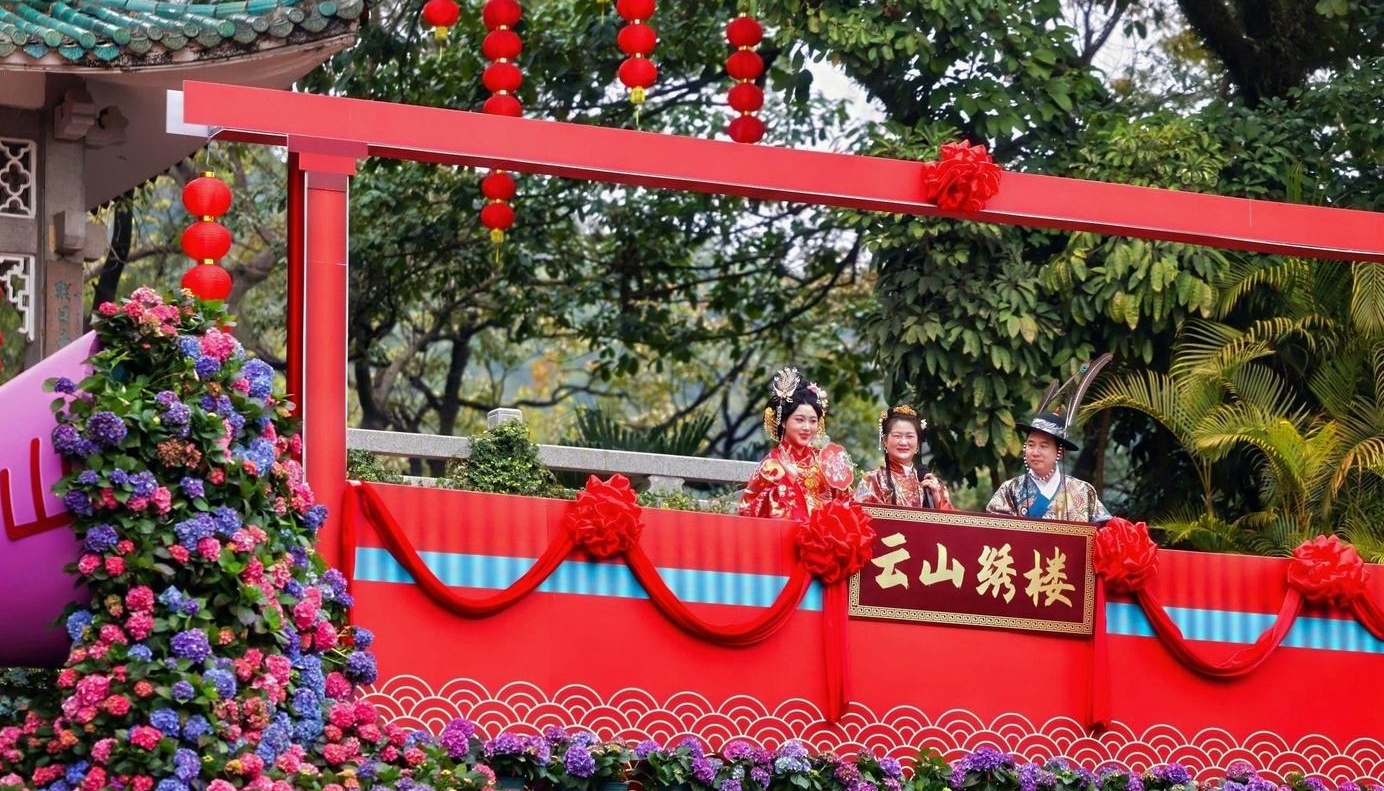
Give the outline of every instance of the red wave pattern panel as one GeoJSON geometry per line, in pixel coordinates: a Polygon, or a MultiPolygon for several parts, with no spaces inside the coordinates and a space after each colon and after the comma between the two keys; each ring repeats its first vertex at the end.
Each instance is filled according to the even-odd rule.
{"type": "Polygon", "coordinates": [[[1384,742],[1366,737],[1342,744],[1317,734],[1290,741],[1265,730],[1238,739],[1225,730],[1210,728],[1188,734],[1166,724],[1137,731],[1121,723],[1093,737],[1079,721],[1059,716],[1039,723],[1013,712],[987,720],[959,708],[931,716],[912,706],[898,706],[879,713],[856,702],[834,728],[826,725],[816,704],[797,698],[769,706],[751,696],[734,696],[716,706],[696,692],[682,692],[661,700],[638,688],[624,688],[605,699],[589,687],[570,684],[550,694],[530,683],[511,682],[493,691],[473,679],[453,679],[435,689],[420,678],[399,675],[368,690],[366,697],[399,724],[437,731],[450,719],[463,715],[475,721],[487,736],[508,728],[534,734],[549,725],[586,727],[603,738],[635,741],[651,737],[665,743],[692,734],[717,750],[734,738],[746,738],[773,747],[788,739],[801,739],[818,749],[849,753],[865,751],[911,760],[919,748],[936,750],[950,760],[986,745],[1039,761],[1061,756],[1090,767],[1115,760],[1136,772],[1162,762],[1179,761],[1203,778],[1219,774],[1233,761],[1243,759],[1280,780],[1292,772],[1316,776],[1336,782],[1377,778],[1384,774],[1384,742]]]}

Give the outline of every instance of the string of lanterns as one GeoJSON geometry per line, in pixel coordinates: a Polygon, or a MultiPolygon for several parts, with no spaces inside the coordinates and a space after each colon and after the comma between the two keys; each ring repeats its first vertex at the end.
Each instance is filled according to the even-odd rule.
{"type": "Polygon", "coordinates": [[[182,200],[184,207],[199,219],[183,231],[181,238],[181,249],[196,263],[182,276],[181,285],[202,300],[223,300],[230,294],[232,283],[230,274],[216,262],[228,253],[232,242],[232,235],[226,227],[216,220],[228,211],[232,202],[232,195],[228,186],[209,171],[204,171],[201,176],[189,182],[183,189],[182,200]]]}
{"type": "Polygon", "coordinates": [[[657,43],[656,31],[648,23],[656,11],[656,0],[616,0],[616,12],[627,22],[618,33],[617,46],[627,56],[618,68],[618,78],[630,92],[630,102],[636,106],[636,119],[639,105],[645,102],[648,90],[657,82],[658,68],[651,58],[657,43]]]}
{"type": "MultiPolygon", "coordinates": [[[[522,105],[515,95],[522,83],[523,74],[515,62],[522,50],[522,39],[514,29],[522,17],[522,7],[518,0],[487,0],[482,9],[482,18],[488,32],[481,44],[482,56],[490,62],[483,73],[482,82],[491,93],[481,109],[486,114],[519,117],[522,113],[522,105]]],[[[486,201],[480,212],[480,222],[487,228],[498,260],[500,246],[515,220],[515,213],[510,203],[516,193],[516,184],[510,173],[495,169],[481,180],[481,189],[486,201]]]]}
{"type": "Polygon", "coordinates": [[[764,61],[755,49],[764,37],[761,24],[752,16],[743,12],[728,24],[725,31],[728,42],[735,49],[726,59],[726,71],[735,82],[728,92],[728,104],[738,114],[728,123],[727,132],[734,142],[751,144],[761,141],[765,131],[765,123],[755,114],[763,107],[764,93],[755,81],[764,73],[764,61]]]}

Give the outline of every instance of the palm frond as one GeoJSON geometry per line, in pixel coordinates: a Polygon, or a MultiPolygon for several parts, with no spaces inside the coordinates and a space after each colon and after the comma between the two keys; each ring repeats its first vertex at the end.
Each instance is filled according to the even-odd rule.
{"type": "Polygon", "coordinates": [[[1350,307],[1350,317],[1356,328],[1364,336],[1373,338],[1384,337],[1384,267],[1374,263],[1356,262],[1353,266],[1353,286],[1350,307]]]}

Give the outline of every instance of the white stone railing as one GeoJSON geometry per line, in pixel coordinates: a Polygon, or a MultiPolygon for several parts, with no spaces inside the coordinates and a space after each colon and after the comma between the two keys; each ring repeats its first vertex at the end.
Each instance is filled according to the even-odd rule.
{"type": "MultiPolygon", "coordinates": [[[[678,491],[688,482],[741,486],[747,481],[757,465],[753,462],[555,445],[538,445],[538,458],[552,470],[597,474],[603,477],[616,473],[624,475],[636,484],[646,484],[650,491],[678,491]]],[[[427,460],[445,460],[469,456],[471,444],[469,438],[359,429],[347,429],[347,449],[367,451],[378,455],[427,460]]],[[[519,410],[492,410],[487,419],[488,427],[510,420],[523,420],[519,410]]],[[[432,479],[409,478],[413,482],[428,484],[432,479]]]]}

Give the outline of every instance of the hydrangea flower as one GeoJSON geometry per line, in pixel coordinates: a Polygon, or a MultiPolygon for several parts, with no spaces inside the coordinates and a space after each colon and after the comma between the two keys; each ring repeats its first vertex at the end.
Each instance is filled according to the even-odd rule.
{"type": "Polygon", "coordinates": [[[206,634],[201,629],[184,630],[174,635],[171,641],[172,652],[177,657],[191,660],[199,663],[204,661],[211,653],[211,648],[206,634]]]}
{"type": "Polygon", "coordinates": [[[102,410],[94,413],[88,418],[86,426],[87,434],[91,440],[102,446],[111,447],[119,445],[126,437],[128,433],[128,428],[122,418],[108,410],[102,410]]]}
{"type": "Polygon", "coordinates": [[[118,536],[114,528],[107,524],[100,524],[88,530],[83,545],[89,550],[96,553],[104,553],[114,548],[118,541],[118,536]]]}

